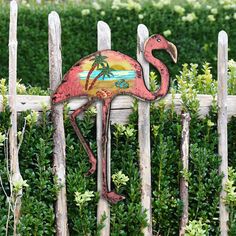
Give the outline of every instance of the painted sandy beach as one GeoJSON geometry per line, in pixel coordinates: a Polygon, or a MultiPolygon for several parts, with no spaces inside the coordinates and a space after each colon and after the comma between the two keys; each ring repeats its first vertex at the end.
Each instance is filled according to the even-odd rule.
{"type": "MultiPolygon", "coordinates": [[[[94,86],[92,90],[87,90],[86,92],[91,95],[95,96],[97,91],[101,90],[102,89],[108,89],[114,95],[118,93],[122,90],[123,91],[130,90],[128,89],[121,89],[117,88],[115,84],[118,81],[116,80],[107,80],[105,84],[103,80],[98,80],[94,86]]],[[[134,84],[134,80],[128,80],[130,81],[125,80],[129,83],[129,87],[132,88],[134,84]]],[[[85,84],[85,80],[81,80],[81,83],[83,87],[85,84]]],[[[91,79],[90,79],[89,82],[90,85],[93,80],[91,79]]]]}

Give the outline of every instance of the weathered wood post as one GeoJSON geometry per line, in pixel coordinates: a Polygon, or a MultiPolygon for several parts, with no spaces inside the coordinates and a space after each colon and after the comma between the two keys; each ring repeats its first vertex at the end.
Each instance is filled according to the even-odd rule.
{"type": "Polygon", "coordinates": [[[19,221],[21,204],[22,188],[17,193],[13,193],[13,187],[14,183],[22,181],[22,177],[20,173],[18,154],[17,139],[17,121],[16,98],[17,68],[17,21],[18,9],[17,4],[15,0],[10,2],[10,16],[9,39],[9,104],[11,112],[10,121],[11,119],[11,127],[9,131],[9,143],[10,165],[10,177],[11,195],[15,197],[13,198],[14,204],[14,235],[17,235],[17,225],[19,221]]]}
{"type": "MultiPolygon", "coordinates": [[[[57,178],[58,183],[61,187],[57,195],[57,200],[55,205],[56,219],[56,235],[61,236],[65,236],[69,234],[68,230],[67,219],[66,189],[66,177],[65,173],[66,167],[65,161],[66,157],[65,152],[65,135],[64,131],[63,110],[63,104],[58,104],[56,105],[52,105],[52,120],[54,128],[53,143],[54,143],[53,154],[53,169],[54,173],[57,178]]],[[[60,83],[62,78],[62,70],[61,47],[61,29],[60,18],[56,12],[51,12],[48,17],[49,37],[49,64],[50,84],[50,88],[53,92],[60,83]]]]}
{"type": "Polygon", "coordinates": [[[225,189],[225,185],[228,179],[228,154],[227,131],[227,90],[228,58],[228,37],[225,31],[221,31],[218,36],[218,100],[218,132],[219,138],[218,147],[218,151],[222,161],[220,165],[219,172],[221,174],[223,174],[222,185],[222,189],[220,195],[220,226],[221,236],[225,236],[229,234],[227,234],[228,228],[227,224],[229,217],[224,200],[226,194],[225,189]]]}
{"type": "MultiPolygon", "coordinates": [[[[100,191],[100,198],[98,203],[97,212],[97,223],[100,224],[101,222],[102,217],[105,213],[106,219],[104,223],[105,227],[101,230],[100,235],[103,236],[109,236],[110,234],[110,208],[109,204],[106,200],[101,197],[102,187],[102,159],[103,155],[102,146],[102,105],[100,101],[98,101],[97,104],[97,188],[99,193],[100,191]]],[[[101,21],[99,21],[97,25],[97,50],[111,49],[111,32],[109,27],[105,22],[101,21]]],[[[110,149],[108,149],[107,152],[107,163],[108,171],[107,176],[108,180],[108,184],[109,186],[111,176],[110,175],[110,149]]],[[[109,141],[108,139],[108,147],[110,146],[109,141]]],[[[110,186],[107,187],[110,189],[110,186]]]]}
{"type": "MultiPolygon", "coordinates": [[[[140,168],[141,184],[141,201],[143,209],[147,211],[148,227],[144,228],[143,232],[145,236],[152,236],[152,223],[151,200],[151,164],[150,141],[150,104],[146,102],[139,101],[138,106],[139,121],[138,122],[138,130],[139,128],[138,134],[140,154],[139,164],[140,168]]],[[[141,65],[143,69],[143,74],[146,86],[149,88],[149,63],[145,60],[144,55],[144,44],[146,40],[149,36],[148,28],[143,24],[139,24],[137,32],[137,60],[141,65]]]]}
{"type": "MultiPolygon", "coordinates": [[[[182,167],[183,173],[188,173],[189,165],[189,135],[190,119],[190,114],[187,112],[183,113],[182,114],[182,126],[181,145],[181,155],[182,167]]],[[[180,222],[180,227],[179,236],[184,236],[185,234],[185,229],[187,225],[188,221],[188,208],[189,204],[188,195],[188,181],[183,174],[181,177],[180,182],[180,197],[183,203],[183,207],[182,214],[180,222]]]]}

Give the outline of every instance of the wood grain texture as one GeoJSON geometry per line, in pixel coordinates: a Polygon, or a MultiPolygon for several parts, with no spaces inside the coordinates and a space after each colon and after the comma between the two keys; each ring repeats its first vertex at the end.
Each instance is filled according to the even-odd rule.
{"type": "Polygon", "coordinates": [[[16,193],[13,194],[13,187],[14,183],[22,181],[22,177],[20,172],[18,155],[17,132],[17,113],[16,102],[17,96],[16,98],[17,69],[17,25],[18,9],[17,2],[14,0],[10,4],[10,15],[9,38],[9,105],[11,112],[10,120],[11,122],[11,127],[9,130],[9,145],[10,167],[10,178],[11,194],[13,198],[14,204],[13,212],[14,216],[14,221],[13,232],[14,236],[18,235],[17,232],[17,224],[19,223],[21,206],[22,188],[16,193]]]}
{"type": "MultiPolygon", "coordinates": [[[[109,236],[110,234],[110,208],[109,204],[105,199],[101,197],[102,187],[102,157],[103,153],[102,148],[102,104],[101,102],[97,102],[97,155],[97,188],[100,193],[100,198],[98,203],[97,212],[97,224],[101,223],[102,216],[105,214],[106,215],[106,219],[104,223],[105,225],[103,229],[101,230],[100,235],[103,236],[109,236]]],[[[109,27],[105,22],[101,21],[99,21],[97,25],[97,48],[98,50],[109,49],[111,48],[111,32],[109,27]]],[[[107,165],[111,164],[110,163],[110,150],[111,149],[107,150],[107,165]]],[[[108,166],[108,170],[109,170],[107,174],[108,183],[110,183],[110,166],[108,166]]],[[[108,147],[110,147],[109,141],[110,141],[108,137],[108,147]]],[[[107,132],[110,133],[110,131],[107,132]]],[[[110,186],[107,187],[110,188],[110,186]]]]}
{"type": "MultiPolygon", "coordinates": [[[[139,155],[139,163],[141,183],[141,202],[143,211],[146,211],[147,217],[148,227],[144,228],[142,231],[145,236],[152,236],[152,222],[151,199],[152,196],[151,191],[151,168],[150,135],[150,103],[145,102],[143,101],[139,101],[138,106],[138,123],[139,155]]],[[[139,24],[137,31],[137,60],[141,65],[143,69],[143,74],[145,83],[148,89],[149,87],[149,63],[145,60],[144,55],[144,42],[148,39],[149,35],[148,29],[144,24],[139,24]]]]}
{"type": "Polygon", "coordinates": [[[17,72],[17,15],[18,9],[16,1],[12,1],[10,4],[10,18],[9,41],[9,98],[9,104],[11,111],[11,116],[10,118],[12,127],[11,125],[9,136],[9,150],[11,165],[11,171],[13,175],[20,173],[19,172],[19,164],[17,148],[17,114],[16,101],[17,97],[16,94],[17,72]]]}
{"type": "MultiPolygon", "coordinates": [[[[65,170],[66,170],[65,137],[63,115],[63,104],[52,105],[52,120],[54,128],[53,141],[53,172],[57,179],[58,183],[61,187],[57,194],[57,198],[55,206],[56,224],[56,236],[65,236],[69,235],[67,220],[66,185],[66,177],[65,170]]],[[[62,70],[61,47],[61,25],[59,15],[55,12],[51,12],[48,17],[49,37],[49,68],[50,84],[50,88],[53,92],[61,82],[62,76],[62,70]]]]}
{"type": "Polygon", "coordinates": [[[224,199],[227,193],[224,191],[226,183],[228,179],[228,153],[227,130],[227,88],[228,66],[228,37],[225,31],[221,31],[218,36],[218,101],[218,136],[219,134],[218,149],[219,154],[222,160],[220,165],[219,172],[221,174],[223,174],[222,185],[222,190],[220,194],[220,228],[221,236],[225,236],[228,235],[228,228],[227,224],[229,217],[226,206],[224,203],[224,199]]]}
{"type": "MultiPolygon", "coordinates": [[[[182,121],[182,126],[181,145],[181,155],[182,169],[183,173],[188,173],[189,159],[189,138],[190,118],[190,114],[188,113],[184,113],[181,115],[182,121]]],[[[183,207],[182,214],[180,222],[180,227],[179,236],[184,236],[185,234],[185,229],[188,223],[188,208],[189,204],[188,197],[188,182],[184,176],[182,175],[180,179],[180,198],[183,203],[183,207]]]]}

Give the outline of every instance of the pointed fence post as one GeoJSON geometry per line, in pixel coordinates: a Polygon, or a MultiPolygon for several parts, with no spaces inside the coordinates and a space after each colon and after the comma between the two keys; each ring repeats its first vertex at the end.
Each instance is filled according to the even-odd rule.
{"type": "MultiPolygon", "coordinates": [[[[188,173],[189,165],[189,135],[190,119],[190,114],[187,112],[182,114],[182,126],[181,145],[181,154],[182,168],[183,172],[184,172],[188,173]]],[[[185,234],[185,229],[187,225],[188,221],[188,208],[189,204],[188,195],[188,179],[187,181],[183,174],[180,180],[180,197],[183,203],[183,209],[181,218],[180,223],[180,227],[179,236],[184,236],[185,234]]]]}
{"type": "MultiPolygon", "coordinates": [[[[138,106],[139,121],[138,122],[138,135],[139,143],[140,157],[139,161],[140,163],[141,189],[141,201],[143,209],[147,211],[148,227],[144,228],[143,232],[145,236],[152,236],[152,223],[151,200],[152,195],[151,188],[151,164],[150,141],[150,104],[146,102],[139,101],[138,106]]],[[[144,55],[144,44],[146,40],[149,36],[148,28],[143,24],[139,24],[137,32],[137,60],[141,65],[143,69],[143,74],[146,86],[149,88],[149,63],[145,60],[144,55]]]]}
{"type": "Polygon", "coordinates": [[[228,66],[228,37],[226,31],[221,31],[218,36],[218,100],[218,132],[219,138],[218,147],[218,151],[222,161],[220,165],[219,172],[221,174],[223,174],[222,185],[222,189],[220,195],[220,226],[221,236],[225,236],[228,235],[228,228],[227,224],[229,217],[226,206],[224,202],[224,199],[226,195],[225,188],[226,183],[228,179],[228,153],[227,130],[227,88],[228,66]]]}
{"type": "MultiPolygon", "coordinates": [[[[100,101],[98,101],[97,104],[97,189],[101,194],[102,190],[102,154],[103,156],[102,147],[102,105],[100,101]]],[[[97,25],[97,48],[98,50],[109,49],[111,48],[111,32],[109,26],[104,22],[103,21],[99,21],[97,25]]],[[[101,223],[102,216],[105,214],[106,215],[106,219],[104,223],[105,225],[103,229],[101,230],[100,235],[103,236],[109,236],[110,234],[110,208],[109,204],[106,200],[102,198],[100,193],[100,197],[98,204],[97,211],[97,224],[101,223]]],[[[110,177],[111,179],[110,172],[110,143],[109,145],[110,140],[110,136],[109,134],[108,140],[107,161],[107,167],[108,171],[107,175],[108,181],[108,187],[110,190],[110,177]]],[[[110,130],[108,133],[110,134],[110,130]]]]}
{"type": "MultiPolygon", "coordinates": [[[[66,192],[66,175],[65,173],[66,169],[65,158],[66,160],[65,149],[65,137],[63,115],[63,104],[58,104],[56,105],[52,105],[52,120],[54,128],[53,143],[54,143],[53,154],[53,169],[54,173],[57,178],[58,183],[61,187],[57,195],[57,200],[55,205],[56,217],[56,235],[60,236],[64,236],[68,235],[67,215],[66,192]]],[[[49,37],[49,64],[50,84],[50,88],[53,92],[60,83],[62,78],[62,70],[61,47],[61,29],[60,18],[56,12],[51,12],[48,17],[49,37]]]]}
{"type": "Polygon", "coordinates": [[[10,2],[10,17],[9,40],[9,104],[11,112],[10,120],[12,125],[9,131],[9,143],[10,165],[10,171],[11,193],[14,198],[14,213],[13,211],[14,217],[14,236],[17,235],[17,225],[19,221],[20,215],[21,202],[22,190],[20,190],[16,193],[13,194],[13,187],[14,183],[22,181],[22,177],[20,173],[18,154],[17,139],[17,121],[16,98],[17,68],[17,21],[18,9],[17,4],[15,0],[10,2]]]}

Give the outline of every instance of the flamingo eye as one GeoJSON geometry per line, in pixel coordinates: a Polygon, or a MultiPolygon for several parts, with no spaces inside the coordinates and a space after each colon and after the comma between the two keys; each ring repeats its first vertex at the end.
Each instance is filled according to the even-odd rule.
{"type": "Polygon", "coordinates": [[[162,40],[159,38],[157,38],[157,42],[160,42],[162,40]]]}

